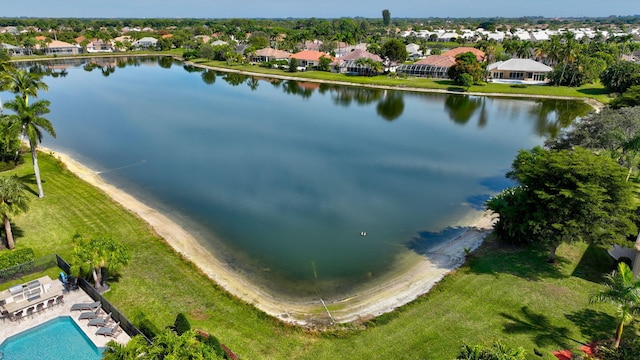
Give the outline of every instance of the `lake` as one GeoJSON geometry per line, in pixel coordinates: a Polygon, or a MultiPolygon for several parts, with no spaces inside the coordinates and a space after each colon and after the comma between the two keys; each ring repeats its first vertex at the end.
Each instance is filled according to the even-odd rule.
{"type": "Polygon", "coordinates": [[[51,100],[51,119],[59,137],[43,139],[43,146],[69,154],[99,173],[104,179],[163,212],[197,236],[218,258],[271,292],[292,297],[324,296],[329,299],[369,282],[393,268],[399,256],[412,251],[428,256],[430,248],[463,232],[465,220],[481,215],[485,199],[511,184],[504,177],[519,149],[536,146],[591,108],[581,102],[560,100],[530,100],[389,91],[250,77],[237,74],[205,71],[166,59],[147,58],[125,59],[64,60],[50,65],[55,74],[45,79],[50,89],[40,97],[51,100]]]}

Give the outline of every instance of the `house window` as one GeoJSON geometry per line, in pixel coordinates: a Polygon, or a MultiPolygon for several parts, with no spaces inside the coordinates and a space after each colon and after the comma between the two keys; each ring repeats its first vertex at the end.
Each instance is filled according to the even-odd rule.
{"type": "Polygon", "coordinates": [[[509,78],[512,79],[522,80],[524,77],[524,73],[522,72],[510,72],[509,74],[509,78]]]}
{"type": "Polygon", "coordinates": [[[545,81],[546,75],[547,74],[541,73],[534,73],[533,76],[533,80],[536,81],[545,81]]]}

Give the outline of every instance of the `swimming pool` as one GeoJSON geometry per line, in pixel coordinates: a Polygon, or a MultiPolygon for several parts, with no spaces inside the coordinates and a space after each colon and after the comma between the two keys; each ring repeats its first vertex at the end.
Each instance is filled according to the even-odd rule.
{"type": "Polygon", "coordinates": [[[70,317],[59,317],[8,338],[0,345],[0,360],[24,360],[29,359],[54,360],[75,359],[97,360],[102,358],[101,352],[82,331],[70,317]]]}

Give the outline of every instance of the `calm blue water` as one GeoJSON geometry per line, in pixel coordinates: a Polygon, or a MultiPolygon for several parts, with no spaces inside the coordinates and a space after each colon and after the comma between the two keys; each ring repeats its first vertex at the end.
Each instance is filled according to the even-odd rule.
{"type": "Polygon", "coordinates": [[[428,256],[429,248],[456,233],[458,219],[481,211],[485,199],[510,184],[503,178],[519,148],[532,148],[587,109],[583,103],[563,101],[530,101],[455,95],[409,93],[248,78],[238,75],[196,71],[171,62],[141,61],[135,65],[100,59],[102,67],[80,65],[67,68],[65,77],[47,78],[49,92],[41,96],[52,101],[50,118],[59,136],[55,139],[45,138],[43,145],[69,154],[101,173],[102,177],[165,212],[197,235],[233,268],[246,274],[262,285],[292,295],[322,293],[325,297],[346,291],[389,269],[401,252],[412,251],[428,256]]]}
{"type": "Polygon", "coordinates": [[[100,359],[103,357],[96,347],[77,326],[70,317],[60,317],[8,338],[0,346],[0,359],[5,360],[85,360],[100,359]]]}

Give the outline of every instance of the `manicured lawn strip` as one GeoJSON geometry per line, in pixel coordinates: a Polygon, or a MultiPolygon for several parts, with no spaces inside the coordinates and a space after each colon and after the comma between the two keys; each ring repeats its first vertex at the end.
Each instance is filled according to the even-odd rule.
{"type": "MultiPolygon", "coordinates": [[[[384,76],[375,76],[371,77],[361,76],[349,76],[341,74],[319,71],[296,72],[292,73],[278,69],[269,69],[255,65],[229,65],[223,61],[213,61],[195,58],[192,62],[199,64],[234,70],[266,74],[332,81],[348,82],[353,84],[374,85],[393,86],[403,88],[432,89],[458,91],[463,90],[452,81],[446,79],[410,78],[400,78],[384,76]]],[[[593,98],[603,103],[608,103],[610,98],[602,84],[588,84],[577,88],[554,86],[528,86],[523,88],[513,87],[508,84],[489,83],[484,85],[474,85],[469,88],[468,92],[489,93],[516,94],[586,98],[593,98]]]]}
{"type": "MultiPolygon", "coordinates": [[[[174,252],[139,218],[123,209],[104,194],[68,172],[50,156],[43,154],[39,157],[44,184],[45,199],[37,199],[34,193],[30,211],[15,218],[13,223],[22,231],[16,241],[17,247],[32,247],[38,256],[56,252],[66,257],[71,252],[71,238],[76,231],[88,236],[106,234],[126,242],[134,254],[131,264],[122,271],[118,279],[110,282],[112,290],[105,295],[136,324],[143,322],[158,330],[172,324],[178,312],[185,312],[193,327],[212,333],[244,359],[453,359],[462,343],[488,343],[501,338],[509,346],[522,346],[531,354],[536,347],[546,352],[566,347],[575,349],[592,339],[612,336],[615,328],[612,307],[605,305],[589,306],[588,297],[602,287],[598,283],[574,275],[588,275],[595,281],[612,268],[601,248],[587,250],[585,245],[563,246],[558,250],[559,264],[555,266],[546,263],[546,254],[530,250],[500,248],[489,242],[463,267],[446,278],[427,295],[393,313],[385,315],[370,323],[341,326],[330,332],[319,334],[283,325],[253,308],[231,297],[174,252]]],[[[23,175],[32,174],[31,163],[27,162],[15,172],[23,175]]]]}

